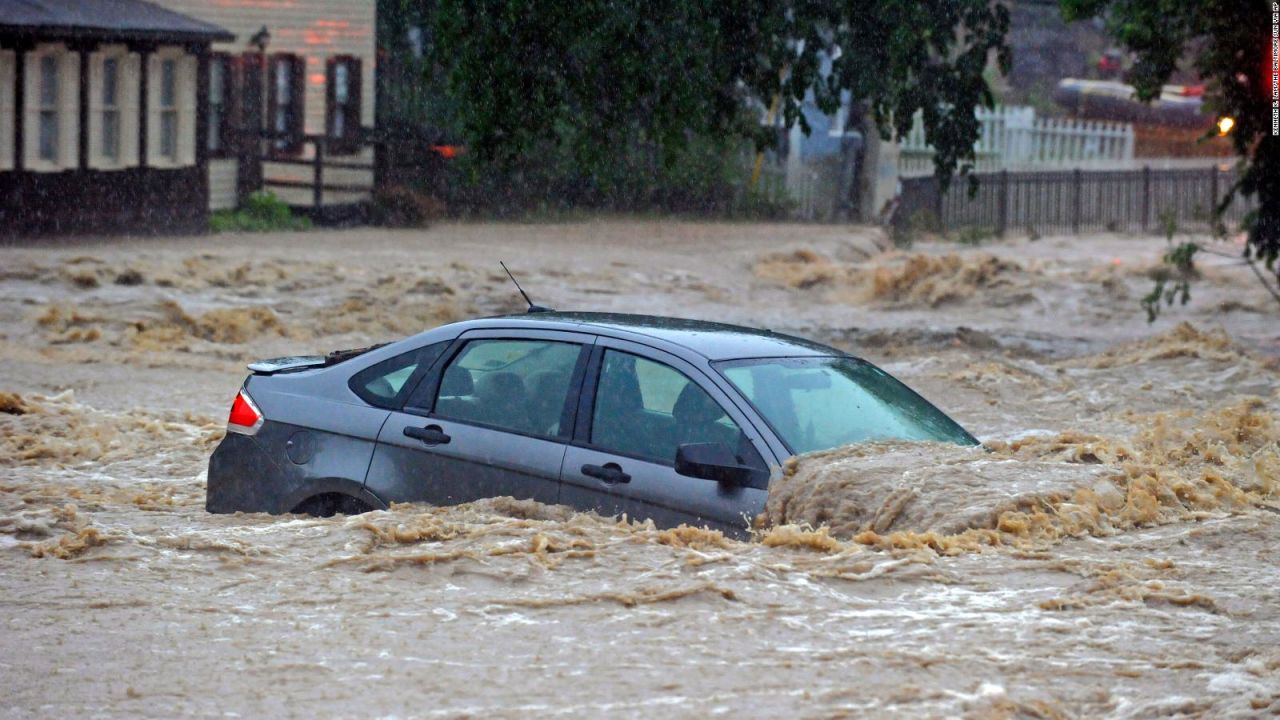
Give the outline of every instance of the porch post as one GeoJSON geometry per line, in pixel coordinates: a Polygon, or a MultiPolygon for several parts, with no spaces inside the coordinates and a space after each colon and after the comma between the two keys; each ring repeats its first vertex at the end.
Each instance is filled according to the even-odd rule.
{"type": "Polygon", "coordinates": [[[13,120],[13,167],[15,173],[23,171],[25,164],[24,150],[25,146],[24,134],[25,120],[25,89],[26,58],[27,48],[20,44],[14,47],[15,57],[14,92],[15,96],[13,105],[15,114],[13,120]]]}

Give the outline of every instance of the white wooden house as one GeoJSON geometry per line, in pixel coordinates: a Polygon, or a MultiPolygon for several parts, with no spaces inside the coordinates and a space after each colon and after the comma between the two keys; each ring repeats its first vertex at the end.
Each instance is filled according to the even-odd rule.
{"type": "Polygon", "coordinates": [[[202,85],[211,43],[232,37],[218,26],[138,0],[0,0],[0,235],[120,232],[198,232],[207,228],[207,93],[202,85]]]}

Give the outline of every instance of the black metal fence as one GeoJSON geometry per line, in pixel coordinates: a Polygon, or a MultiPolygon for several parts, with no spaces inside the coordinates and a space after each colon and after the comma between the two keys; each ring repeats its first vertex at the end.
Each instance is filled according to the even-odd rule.
{"type": "MultiPolygon", "coordinates": [[[[1156,231],[1172,221],[1179,227],[1208,226],[1214,206],[1237,179],[1234,168],[1218,166],[1207,168],[1156,170],[1148,168],[1118,171],[1083,170],[1044,172],[1001,172],[974,175],[978,180],[977,194],[970,198],[967,178],[956,178],[944,194],[933,176],[903,179],[899,205],[893,219],[896,229],[931,229],[947,231],[966,227],[981,228],[1001,235],[1010,230],[1039,234],[1077,233],[1083,231],[1156,231]]],[[[1249,208],[1237,196],[1222,217],[1229,228],[1238,225],[1249,208]]]]}

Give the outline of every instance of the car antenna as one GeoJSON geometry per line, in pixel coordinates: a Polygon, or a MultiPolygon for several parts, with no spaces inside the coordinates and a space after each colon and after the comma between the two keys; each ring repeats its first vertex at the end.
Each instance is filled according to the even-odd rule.
{"type": "Polygon", "coordinates": [[[528,305],[527,313],[531,313],[554,312],[551,308],[535,305],[531,300],[528,295],[523,289],[503,261],[500,261],[500,265],[511,280],[528,305]]]}

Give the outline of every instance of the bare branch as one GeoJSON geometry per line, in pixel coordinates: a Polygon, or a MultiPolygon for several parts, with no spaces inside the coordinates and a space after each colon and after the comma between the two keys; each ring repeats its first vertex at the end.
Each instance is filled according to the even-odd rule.
{"type": "Polygon", "coordinates": [[[1280,293],[1268,283],[1265,276],[1258,267],[1256,262],[1251,259],[1246,262],[1257,277],[1261,284],[1278,304],[1280,304],[1280,293]]]}

